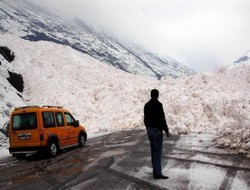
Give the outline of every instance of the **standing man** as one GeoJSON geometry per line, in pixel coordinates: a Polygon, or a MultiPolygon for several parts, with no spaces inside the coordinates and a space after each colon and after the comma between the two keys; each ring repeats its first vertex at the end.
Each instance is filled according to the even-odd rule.
{"type": "Polygon", "coordinates": [[[146,103],[144,107],[144,123],[146,127],[151,149],[151,158],[153,169],[153,173],[154,179],[168,179],[168,177],[163,175],[161,169],[162,148],[163,142],[163,129],[165,132],[167,137],[169,137],[170,136],[167,124],[165,118],[165,116],[162,104],[158,101],[159,93],[158,89],[153,89],[151,92],[151,100],[146,103]]]}

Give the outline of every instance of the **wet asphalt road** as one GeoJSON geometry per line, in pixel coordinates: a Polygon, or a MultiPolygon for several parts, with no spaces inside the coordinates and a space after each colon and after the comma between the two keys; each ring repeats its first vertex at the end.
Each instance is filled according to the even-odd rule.
{"type": "Polygon", "coordinates": [[[23,160],[18,160],[11,157],[0,160],[0,189],[23,189],[27,190],[32,189],[38,190],[43,189],[84,189],[93,190],[106,189],[110,190],[115,189],[123,190],[142,189],[176,189],[180,190],[189,189],[240,189],[238,190],[250,189],[250,159],[242,155],[238,155],[228,150],[218,149],[212,146],[211,136],[207,135],[198,135],[194,134],[173,136],[168,139],[164,138],[164,149],[162,165],[164,174],[169,176],[169,180],[153,180],[152,174],[149,143],[145,131],[137,130],[135,131],[129,131],[117,132],[87,141],[87,146],[83,148],[74,148],[64,151],[55,158],[48,159],[35,156],[29,156],[23,160]]]}

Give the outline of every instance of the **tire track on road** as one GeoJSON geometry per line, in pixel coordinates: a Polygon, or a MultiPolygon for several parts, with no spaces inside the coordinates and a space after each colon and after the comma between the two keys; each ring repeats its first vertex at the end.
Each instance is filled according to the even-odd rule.
{"type": "MultiPolygon", "coordinates": [[[[235,160],[234,165],[236,166],[230,167],[227,171],[227,173],[223,181],[220,186],[219,190],[230,189],[231,189],[230,187],[232,186],[233,180],[236,176],[238,171],[244,169],[239,167],[242,163],[245,160],[242,158],[238,158],[240,159],[235,160]]],[[[246,169],[242,170],[245,171],[250,172],[250,168],[246,169]]]]}
{"type": "Polygon", "coordinates": [[[109,169],[108,171],[107,169],[107,172],[113,174],[111,175],[117,176],[119,177],[127,180],[134,183],[144,189],[149,189],[149,190],[153,189],[158,190],[168,190],[167,188],[163,188],[163,187],[157,185],[150,182],[145,181],[135,177],[125,174],[113,169],[109,169]]]}
{"type": "MultiPolygon", "coordinates": [[[[176,160],[180,162],[196,163],[208,165],[211,165],[219,167],[226,169],[228,169],[236,171],[241,171],[250,172],[250,168],[245,167],[241,167],[237,166],[238,164],[236,166],[232,165],[225,165],[219,164],[208,162],[192,159],[187,159],[181,158],[170,156],[163,156],[167,159],[176,160]]],[[[243,161],[242,159],[241,163],[243,161]]],[[[241,164],[240,162],[239,166],[241,164]]]]}

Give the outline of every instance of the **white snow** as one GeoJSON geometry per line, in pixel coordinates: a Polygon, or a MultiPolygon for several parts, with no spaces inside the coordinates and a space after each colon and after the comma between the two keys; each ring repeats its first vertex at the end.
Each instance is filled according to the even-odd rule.
{"type": "MultiPolygon", "coordinates": [[[[242,172],[238,172],[236,176],[233,180],[232,188],[230,189],[249,189],[249,187],[246,181],[242,180],[242,175],[241,177],[242,172]]],[[[247,179],[246,177],[245,179],[247,179]]],[[[244,177],[244,174],[243,175],[244,177]]]]}
{"type": "Polygon", "coordinates": [[[211,166],[205,166],[197,164],[193,164],[190,169],[190,174],[191,182],[189,185],[188,189],[201,189],[205,190],[214,189],[219,189],[220,182],[223,181],[223,180],[226,175],[226,171],[225,171],[220,168],[215,167],[211,166]]]}
{"type": "Polygon", "coordinates": [[[219,189],[219,186],[225,177],[227,172],[224,170],[220,168],[214,166],[210,166],[193,163],[190,167],[176,166],[174,161],[169,161],[168,166],[165,167],[166,171],[162,171],[171,175],[171,181],[166,180],[158,182],[153,182],[163,187],[167,187],[169,189],[190,189],[188,190],[197,189],[219,189]]]}
{"type": "Polygon", "coordinates": [[[11,157],[11,156],[8,149],[6,148],[8,148],[7,144],[2,147],[0,147],[0,153],[1,159],[7,157],[11,157]]]}
{"type": "Polygon", "coordinates": [[[5,135],[0,132],[0,158],[10,157],[8,156],[10,156],[9,151],[7,148],[9,147],[8,144],[8,139],[5,135]]]}
{"type": "Polygon", "coordinates": [[[9,119],[9,114],[16,106],[27,105],[57,105],[69,109],[76,118],[86,127],[89,134],[93,134],[113,131],[117,130],[136,129],[144,128],[143,119],[143,108],[145,103],[150,99],[149,95],[151,89],[156,88],[160,90],[160,96],[159,100],[163,103],[167,120],[171,133],[175,134],[198,133],[209,133],[218,135],[215,140],[216,146],[231,148],[242,153],[249,154],[250,148],[249,140],[250,134],[250,61],[236,66],[224,67],[214,73],[203,73],[188,77],[173,79],[168,77],[159,81],[154,79],[130,74],[104,64],[87,55],[76,51],[69,47],[48,42],[43,41],[35,42],[26,41],[11,35],[0,35],[1,45],[7,46],[15,53],[16,57],[12,63],[8,63],[1,58],[0,74],[1,86],[0,97],[1,95],[1,106],[8,114],[1,113],[1,125],[9,119]],[[23,75],[25,86],[24,92],[22,93],[23,99],[18,96],[15,90],[6,80],[7,74],[6,68],[14,69],[23,75]]]}

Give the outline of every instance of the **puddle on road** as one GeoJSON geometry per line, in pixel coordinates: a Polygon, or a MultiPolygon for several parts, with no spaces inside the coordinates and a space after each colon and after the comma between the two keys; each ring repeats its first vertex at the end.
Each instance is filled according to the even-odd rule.
{"type": "Polygon", "coordinates": [[[15,184],[15,185],[19,184],[32,183],[36,181],[43,180],[43,177],[46,176],[71,176],[77,174],[79,174],[83,172],[83,170],[81,167],[67,166],[63,166],[59,168],[52,168],[41,171],[39,171],[35,173],[30,174],[22,175],[12,178],[12,180],[11,184],[15,184]]]}
{"type": "Polygon", "coordinates": [[[70,175],[78,174],[82,173],[82,168],[80,167],[75,167],[69,166],[71,167],[63,168],[59,168],[50,170],[46,172],[49,175],[67,175],[72,176],[70,175]]]}
{"type": "Polygon", "coordinates": [[[31,174],[23,175],[15,177],[12,178],[12,182],[11,183],[15,185],[20,184],[30,183],[41,179],[41,178],[37,173],[35,174],[31,174]]]}

